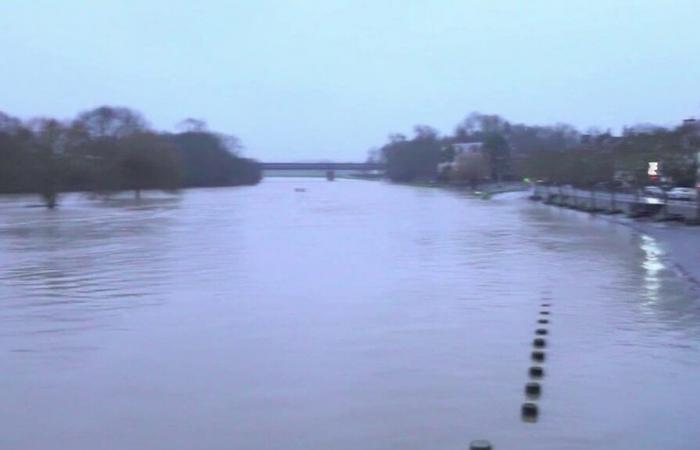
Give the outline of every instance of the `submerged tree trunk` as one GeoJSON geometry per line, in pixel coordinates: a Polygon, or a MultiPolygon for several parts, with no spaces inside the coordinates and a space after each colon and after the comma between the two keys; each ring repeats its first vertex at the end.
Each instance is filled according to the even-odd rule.
{"type": "Polygon", "coordinates": [[[45,160],[44,161],[45,167],[41,182],[40,193],[41,196],[44,201],[45,205],[48,209],[54,209],[57,205],[57,200],[58,196],[56,167],[54,159],[54,153],[53,149],[50,145],[46,151],[44,156],[45,160]]]}
{"type": "Polygon", "coordinates": [[[614,187],[611,187],[610,193],[611,197],[611,212],[613,212],[613,213],[617,211],[616,200],[616,191],[614,187]]]}
{"type": "Polygon", "coordinates": [[[53,190],[47,190],[41,194],[42,199],[43,198],[45,205],[48,209],[54,209],[57,205],[57,193],[53,190]]]}

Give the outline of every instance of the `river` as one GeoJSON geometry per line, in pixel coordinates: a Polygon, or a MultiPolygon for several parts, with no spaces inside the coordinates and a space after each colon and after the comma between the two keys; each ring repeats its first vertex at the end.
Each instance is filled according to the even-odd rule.
{"type": "Polygon", "coordinates": [[[677,273],[654,238],[593,216],[529,202],[520,194],[506,194],[486,201],[445,190],[365,181],[269,178],[256,187],[187,190],[178,197],[157,196],[139,203],[124,199],[101,203],[70,194],[56,211],[27,207],[32,197],[0,196],[0,448],[10,450],[119,450],[130,449],[177,450],[466,449],[471,439],[488,438],[498,450],[611,449],[686,450],[700,443],[700,307],[698,289],[677,273]],[[543,303],[552,303],[539,420],[525,423],[520,416],[534,331],[543,303]]]}

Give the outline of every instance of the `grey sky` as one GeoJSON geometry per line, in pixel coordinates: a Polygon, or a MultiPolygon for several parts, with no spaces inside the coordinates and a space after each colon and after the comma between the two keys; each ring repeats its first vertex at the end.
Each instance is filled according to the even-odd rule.
{"type": "Polygon", "coordinates": [[[447,133],[470,111],[498,113],[513,121],[532,123],[568,122],[580,127],[596,126],[606,128],[641,122],[673,124],[688,116],[700,116],[700,1],[542,0],[305,1],[127,0],[1,0],[0,5],[0,44],[2,48],[0,110],[25,118],[41,114],[69,118],[84,109],[103,104],[125,105],[142,111],[156,128],[171,129],[176,122],[188,116],[205,119],[213,129],[237,134],[246,146],[245,155],[265,160],[299,160],[312,159],[363,160],[369,147],[383,143],[389,132],[408,132],[415,123],[428,123],[447,133]]]}

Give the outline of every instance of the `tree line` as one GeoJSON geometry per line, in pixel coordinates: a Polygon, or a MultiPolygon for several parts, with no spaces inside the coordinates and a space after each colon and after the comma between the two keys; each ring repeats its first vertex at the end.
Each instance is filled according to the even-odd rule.
{"type": "Polygon", "coordinates": [[[440,136],[434,128],[424,125],[414,126],[414,136],[410,138],[402,134],[389,134],[388,142],[377,149],[370,150],[369,160],[386,164],[388,177],[393,181],[408,182],[419,180],[431,180],[474,184],[486,180],[516,180],[527,178],[553,183],[589,187],[600,184],[637,186],[651,183],[647,171],[649,162],[658,162],[663,178],[679,186],[694,186],[698,166],[696,154],[700,149],[700,124],[691,120],[673,128],[650,125],[638,125],[625,128],[619,137],[609,132],[591,128],[583,133],[567,123],[546,126],[512,123],[497,115],[472,113],[457,125],[452,134],[440,136]],[[477,142],[481,144],[481,152],[466,154],[455,154],[455,144],[477,142]],[[447,164],[451,168],[449,172],[440,171],[447,164]]]}
{"type": "Polygon", "coordinates": [[[207,130],[205,122],[189,118],[179,124],[177,133],[154,131],[140,112],[124,107],[103,106],[80,113],[74,120],[64,121],[51,118],[36,118],[24,121],[0,111],[0,193],[39,193],[49,208],[56,207],[60,192],[85,191],[104,196],[120,191],[133,191],[138,198],[142,191],[152,189],[171,191],[186,187],[253,185],[261,180],[261,170],[257,162],[239,156],[241,145],[236,136],[227,136],[207,130]]]}

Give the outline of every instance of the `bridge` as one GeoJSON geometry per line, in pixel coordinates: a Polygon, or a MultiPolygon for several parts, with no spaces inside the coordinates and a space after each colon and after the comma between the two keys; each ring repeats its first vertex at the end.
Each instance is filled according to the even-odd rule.
{"type": "Polygon", "coordinates": [[[362,163],[346,162],[263,162],[259,164],[263,170],[321,170],[326,171],[347,170],[370,171],[381,171],[385,170],[385,164],[366,162],[362,163]]]}

